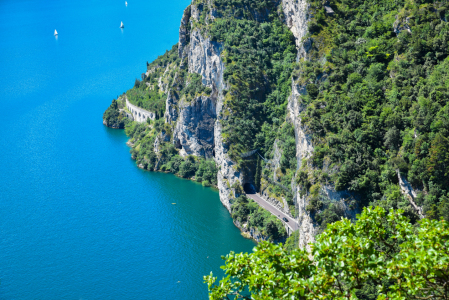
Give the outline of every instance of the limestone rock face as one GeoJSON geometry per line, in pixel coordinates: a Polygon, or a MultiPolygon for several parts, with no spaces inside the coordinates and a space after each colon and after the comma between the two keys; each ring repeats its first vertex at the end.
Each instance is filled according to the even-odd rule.
{"type": "Polygon", "coordinates": [[[178,118],[178,113],[177,106],[178,100],[176,95],[171,91],[169,91],[168,94],[166,102],[166,111],[164,115],[165,119],[165,122],[171,124],[177,120],[178,118]]]}
{"type": "Polygon", "coordinates": [[[409,24],[410,18],[408,17],[404,19],[399,19],[397,15],[396,18],[396,20],[393,25],[393,29],[397,36],[400,32],[405,30],[409,32],[410,33],[412,33],[409,24]]]}
{"type": "MultiPolygon", "coordinates": [[[[169,83],[165,80],[166,76],[166,75],[170,70],[170,65],[168,65],[165,70],[163,74],[158,80],[158,84],[159,90],[163,92],[163,93],[167,93],[169,88],[169,83]]],[[[150,87],[151,89],[151,86],[150,87]]]]}
{"type": "Polygon", "coordinates": [[[306,51],[305,51],[302,43],[302,39],[306,36],[308,28],[309,15],[308,11],[309,5],[306,0],[282,0],[282,6],[286,24],[290,29],[295,37],[299,57],[305,57],[306,51]]]}
{"type": "Polygon", "coordinates": [[[188,6],[184,11],[183,17],[182,18],[180,27],[179,32],[179,36],[178,53],[179,57],[183,58],[184,47],[189,43],[190,39],[190,24],[191,10],[191,6],[188,6]]]}
{"type": "Polygon", "coordinates": [[[288,107],[289,117],[294,126],[295,130],[296,150],[296,156],[297,160],[298,168],[300,168],[302,164],[302,160],[311,157],[314,149],[312,145],[311,137],[306,133],[301,120],[300,113],[306,108],[301,102],[300,96],[306,94],[306,88],[297,84],[293,81],[292,84],[292,93],[288,100],[288,107]]]}
{"type": "MultiPolygon", "coordinates": [[[[301,96],[307,93],[306,86],[297,83],[292,78],[292,93],[288,100],[288,117],[294,126],[295,130],[296,150],[297,166],[299,170],[302,167],[303,161],[311,158],[314,149],[311,137],[307,132],[306,128],[302,123],[300,115],[305,108],[301,101],[301,96]]],[[[308,24],[310,17],[308,11],[309,6],[306,0],[282,0],[282,5],[286,23],[294,35],[296,40],[296,45],[298,49],[298,59],[302,58],[307,59],[307,54],[313,44],[313,39],[308,39],[304,40],[308,29],[308,24]]],[[[301,187],[297,185],[294,179],[291,184],[300,227],[299,246],[310,250],[308,244],[315,241],[315,236],[318,232],[318,227],[310,214],[306,209],[309,199],[307,193],[301,193],[301,187]]],[[[351,218],[355,217],[356,210],[350,210],[346,204],[347,200],[353,196],[346,192],[337,192],[334,187],[329,185],[321,188],[320,193],[333,202],[338,202],[347,217],[351,218]]]]}
{"type": "Polygon", "coordinates": [[[212,158],[214,151],[214,127],[216,116],[216,99],[204,96],[196,97],[191,103],[182,102],[178,105],[180,113],[174,133],[174,139],[177,143],[178,147],[182,146],[183,151],[181,153],[184,155],[190,155],[201,156],[207,158],[212,158]]]}
{"type": "Polygon", "coordinates": [[[154,151],[156,154],[160,152],[160,145],[164,142],[169,142],[170,140],[170,135],[167,134],[165,130],[162,130],[158,136],[156,138],[154,144],[154,151]]]}
{"type": "MultiPolygon", "coordinates": [[[[231,212],[231,207],[233,199],[239,196],[235,194],[234,184],[242,184],[243,177],[240,171],[237,170],[234,162],[229,158],[227,145],[223,141],[221,133],[222,133],[222,124],[218,118],[215,125],[215,161],[219,169],[217,177],[220,199],[224,206],[231,212]]],[[[220,102],[218,107],[222,106],[221,100],[220,102]]]]}
{"type": "Polygon", "coordinates": [[[279,140],[276,140],[273,147],[273,154],[272,165],[274,168],[273,177],[273,181],[278,181],[278,175],[277,171],[280,167],[282,154],[282,149],[277,145],[279,144],[279,140]]]}
{"type": "Polygon", "coordinates": [[[417,205],[415,201],[415,200],[418,195],[411,185],[404,176],[402,176],[399,170],[396,170],[397,174],[400,188],[402,193],[408,200],[415,211],[421,219],[425,217],[423,211],[423,207],[417,205]]]}
{"type": "Polygon", "coordinates": [[[189,73],[197,73],[202,75],[203,84],[213,89],[213,91],[217,91],[223,79],[224,64],[220,57],[222,45],[216,42],[213,42],[209,39],[202,36],[199,29],[195,28],[191,34],[188,56],[189,73]]]}
{"type": "Polygon", "coordinates": [[[242,183],[242,173],[235,168],[235,164],[227,154],[227,146],[223,142],[221,135],[222,126],[220,116],[223,104],[223,90],[227,88],[223,80],[223,75],[225,67],[221,57],[222,45],[202,35],[198,28],[194,28],[193,23],[198,20],[205,5],[209,5],[209,13],[206,17],[206,23],[214,19],[218,14],[209,1],[204,4],[193,4],[185,11],[181,24],[179,46],[179,53],[182,60],[181,65],[185,64],[189,73],[196,73],[201,75],[203,85],[212,88],[211,96],[200,96],[189,102],[184,102],[172,91],[168,92],[165,117],[167,123],[176,124],[174,130],[173,141],[178,148],[182,148],[180,152],[183,155],[193,155],[214,158],[219,169],[218,176],[218,186],[222,203],[230,211],[232,199],[236,197],[234,186],[242,183]]]}
{"type": "MultiPolygon", "coordinates": [[[[313,149],[311,138],[305,131],[305,129],[301,121],[300,114],[305,107],[301,104],[300,96],[305,94],[305,87],[300,86],[293,82],[292,85],[292,94],[289,98],[288,105],[289,117],[295,128],[296,154],[298,169],[301,168],[303,159],[307,159],[311,157],[314,147],[313,149]]],[[[301,191],[300,187],[296,185],[294,179],[292,182],[292,190],[298,215],[299,229],[300,232],[299,237],[299,245],[301,248],[308,247],[308,244],[315,241],[314,237],[317,233],[317,229],[309,213],[306,209],[308,202],[306,195],[301,195],[301,191]]]]}
{"type": "MultiPolygon", "coordinates": [[[[223,79],[224,64],[220,57],[221,52],[220,49],[221,45],[208,39],[203,37],[199,29],[195,28],[189,35],[190,44],[184,45],[183,56],[186,61],[189,73],[196,73],[202,75],[202,84],[211,88],[213,93],[209,96],[200,96],[195,98],[191,102],[181,101],[175,97],[174,93],[170,93],[167,100],[167,108],[166,119],[168,122],[173,121],[177,121],[174,131],[174,141],[178,148],[182,147],[181,155],[189,155],[202,156],[208,158],[212,158],[214,154],[214,125],[218,113],[216,107],[218,91],[221,87],[223,79]]],[[[189,16],[193,18],[197,15],[198,9],[196,5],[192,5],[190,11],[190,15],[185,12],[184,17],[189,16]]],[[[182,40],[188,40],[180,36],[180,45],[182,40]]],[[[186,21],[183,19],[182,24],[186,21]]],[[[192,22],[189,18],[188,22],[192,22]]]]}

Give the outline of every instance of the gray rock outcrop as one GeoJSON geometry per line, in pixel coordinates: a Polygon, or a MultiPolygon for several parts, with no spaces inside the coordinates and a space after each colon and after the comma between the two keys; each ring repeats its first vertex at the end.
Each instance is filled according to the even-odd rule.
{"type": "MultiPolygon", "coordinates": [[[[296,151],[297,166],[298,170],[302,167],[303,162],[311,158],[314,150],[311,136],[307,133],[307,129],[302,123],[300,115],[305,108],[301,101],[301,96],[307,94],[307,86],[296,82],[294,78],[292,80],[292,93],[288,100],[288,119],[294,126],[295,131],[296,151]]],[[[298,51],[298,59],[302,58],[307,59],[307,54],[311,48],[313,43],[312,39],[305,39],[308,28],[308,23],[310,19],[309,11],[309,5],[306,0],[283,0],[282,3],[286,24],[294,34],[298,51]]],[[[297,185],[293,178],[291,186],[300,227],[299,240],[299,246],[310,250],[308,245],[315,241],[315,236],[318,232],[318,228],[312,217],[306,208],[309,202],[308,194],[301,191],[301,187],[297,185]]],[[[353,196],[346,192],[337,192],[333,186],[329,185],[321,188],[320,193],[325,197],[332,201],[340,204],[346,216],[350,218],[355,217],[355,213],[348,208],[345,201],[353,196]]]]}
{"type": "Polygon", "coordinates": [[[181,101],[178,105],[180,113],[174,132],[174,140],[177,145],[182,147],[181,153],[183,156],[190,155],[201,156],[207,158],[212,158],[214,151],[214,128],[216,117],[216,99],[205,96],[196,97],[191,103],[181,101]]]}
{"type": "Polygon", "coordinates": [[[191,39],[188,56],[189,73],[197,73],[202,75],[203,84],[213,89],[213,91],[218,91],[219,87],[222,82],[222,78],[224,69],[224,64],[220,57],[222,45],[216,42],[212,42],[209,38],[204,38],[199,29],[196,28],[192,31],[190,39],[191,39]]]}
{"type": "MultiPolygon", "coordinates": [[[[227,146],[222,141],[220,116],[223,105],[223,90],[227,88],[223,80],[224,64],[221,58],[222,45],[203,36],[200,30],[194,27],[193,20],[197,21],[203,8],[193,4],[185,11],[181,25],[180,35],[179,52],[183,60],[187,60],[188,72],[201,74],[203,85],[212,88],[211,96],[203,96],[197,97],[190,103],[180,103],[175,94],[169,92],[167,102],[166,121],[170,123],[176,122],[174,133],[174,141],[177,146],[182,147],[181,154],[186,155],[192,154],[209,158],[214,157],[218,168],[218,186],[222,203],[230,212],[231,202],[236,196],[233,186],[242,184],[241,172],[237,170],[234,163],[227,154],[227,146]],[[191,31],[189,37],[185,37],[187,25],[187,19],[189,19],[191,31]]],[[[209,9],[209,15],[205,18],[210,20],[215,18],[217,12],[213,9],[209,9]]]]}
{"type": "Polygon", "coordinates": [[[411,185],[404,176],[402,176],[399,170],[396,170],[397,174],[400,188],[403,195],[407,198],[411,205],[414,209],[417,214],[418,214],[419,218],[423,219],[425,217],[423,211],[423,207],[418,206],[415,201],[416,197],[417,197],[417,193],[413,188],[411,185]]]}
{"type": "Polygon", "coordinates": [[[295,38],[299,58],[306,56],[306,51],[303,44],[303,39],[306,35],[308,30],[309,14],[309,5],[307,0],[282,0],[282,6],[286,24],[292,32],[295,38]]]}
{"type": "Polygon", "coordinates": [[[190,24],[191,10],[191,6],[188,6],[184,11],[183,18],[182,16],[179,32],[178,55],[182,58],[183,56],[184,48],[190,41],[190,24]]]}
{"type": "Polygon", "coordinates": [[[165,130],[162,130],[156,138],[154,144],[154,151],[157,155],[160,151],[160,148],[161,144],[165,142],[169,142],[170,140],[170,135],[167,134],[165,130]]]}
{"type": "Polygon", "coordinates": [[[396,18],[396,20],[393,25],[393,29],[397,36],[399,33],[405,30],[410,33],[412,33],[411,30],[411,28],[408,23],[409,23],[409,19],[408,17],[404,19],[399,19],[397,15],[396,18]]]}

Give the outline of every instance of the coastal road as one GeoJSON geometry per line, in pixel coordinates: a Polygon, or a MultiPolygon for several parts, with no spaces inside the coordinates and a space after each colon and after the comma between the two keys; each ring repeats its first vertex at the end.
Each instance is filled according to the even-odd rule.
{"type": "Polygon", "coordinates": [[[260,195],[255,193],[248,193],[245,195],[249,198],[250,198],[260,205],[262,207],[277,217],[292,230],[295,231],[299,229],[299,225],[297,221],[284,213],[267,201],[260,197],[260,195]],[[282,221],[284,216],[289,222],[282,221]]]}

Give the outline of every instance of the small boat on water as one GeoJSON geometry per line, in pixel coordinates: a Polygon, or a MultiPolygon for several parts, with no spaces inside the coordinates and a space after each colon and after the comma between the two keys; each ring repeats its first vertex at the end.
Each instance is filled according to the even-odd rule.
{"type": "Polygon", "coordinates": [[[55,29],[54,34],[54,36],[58,36],[58,33],[55,29]]]}
{"type": "Polygon", "coordinates": [[[120,27],[120,28],[124,28],[124,25],[122,21],[120,27]]]}
{"type": "Polygon", "coordinates": [[[128,4],[125,0],[125,4],[127,7],[128,4]]]}

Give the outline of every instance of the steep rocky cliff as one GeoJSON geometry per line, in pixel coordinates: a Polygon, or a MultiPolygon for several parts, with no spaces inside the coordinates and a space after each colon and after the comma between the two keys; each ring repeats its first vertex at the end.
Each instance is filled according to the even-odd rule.
{"type": "MultiPolygon", "coordinates": [[[[385,22],[391,26],[359,24],[356,17],[360,7],[339,2],[303,0],[232,1],[222,0],[195,0],[184,12],[181,22],[178,44],[147,66],[147,71],[126,94],[132,104],[153,113],[148,124],[130,125],[127,130],[132,137],[133,155],[144,168],[167,171],[203,180],[203,169],[195,167],[195,163],[206,159],[215,163],[216,182],[223,205],[234,215],[235,200],[248,188],[252,189],[260,182],[260,195],[284,212],[297,218],[299,225],[299,245],[304,248],[330,223],[342,217],[354,218],[364,205],[409,208],[410,217],[424,217],[423,200],[434,185],[429,181],[430,175],[419,180],[415,170],[423,167],[413,165],[412,147],[419,156],[429,149],[431,134],[424,139],[416,134],[418,128],[423,131],[424,125],[401,120],[393,115],[393,110],[415,108],[424,103],[411,104],[394,93],[402,84],[394,70],[407,67],[399,55],[392,60],[392,49],[384,50],[377,44],[376,35],[387,39],[399,51],[406,49],[399,45],[413,32],[386,16],[385,22]],[[349,52],[359,57],[357,62],[350,61],[349,52]]],[[[397,18],[413,25],[407,11],[401,10],[397,18]]],[[[440,47],[435,57],[441,60],[447,51],[440,47]]],[[[108,114],[113,121],[119,114],[112,107],[108,114]]],[[[434,28],[443,32],[446,25],[442,23],[434,28]]],[[[445,147],[446,139],[439,138],[438,143],[445,147]]],[[[419,97],[430,94],[422,88],[419,97]]],[[[432,97],[436,99],[442,95],[435,92],[432,97]]],[[[447,76],[444,71],[438,71],[441,76],[447,76]]],[[[439,195],[445,194],[445,190],[438,190],[439,195]]],[[[398,3],[396,9],[400,10],[402,4],[398,3]]],[[[442,22],[438,16],[434,23],[442,22]]]]}

